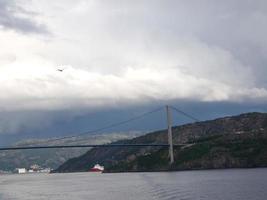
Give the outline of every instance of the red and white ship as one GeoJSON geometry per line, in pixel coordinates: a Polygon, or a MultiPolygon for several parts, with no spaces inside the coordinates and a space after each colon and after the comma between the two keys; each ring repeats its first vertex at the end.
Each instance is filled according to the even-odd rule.
{"type": "Polygon", "coordinates": [[[104,166],[102,166],[98,164],[97,163],[94,167],[89,170],[89,172],[103,172],[104,170],[104,166]]]}

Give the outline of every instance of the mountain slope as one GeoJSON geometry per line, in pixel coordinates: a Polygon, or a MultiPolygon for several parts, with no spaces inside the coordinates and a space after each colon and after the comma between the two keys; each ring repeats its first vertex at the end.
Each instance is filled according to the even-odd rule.
{"type": "MultiPolygon", "coordinates": [[[[40,166],[47,168],[47,167],[55,169],[60,165],[69,159],[73,157],[79,156],[87,152],[91,148],[74,148],[72,149],[50,149],[28,150],[24,150],[4,151],[0,152],[0,170],[8,171],[12,171],[16,168],[20,168],[22,167],[29,168],[33,164],[37,164],[40,166]]],[[[131,133],[133,134],[125,133],[112,133],[108,134],[104,134],[87,136],[76,138],[77,137],[54,141],[50,139],[46,140],[45,139],[39,140],[35,139],[20,141],[12,146],[27,146],[50,145],[62,145],[85,144],[101,144],[108,143],[119,140],[133,137],[133,135],[137,136],[137,133],[131,133]]]]}
{"type": "MultiPolygon", "coordinates": [[[[168,149],[160,148],[144,147],[140,148],[135,147],[125,148],[120,147],[112,148],[94,148],[83,155],[69,160],[59,167],[55,172],[67,172],[86,171],[97,162],[104,165],[107,171],[113,172],[122,171],[148,171],[169,170],[192,169],[220,168],[241,167],[260,167],[267,166],[267,114],[259,113],[248,113],[237,116],[229,117],[175,127],[173,127],[173,139],[174,143],[192,143],[194,144],[185,148],[178,147],[174,149],[175,163],[170,167],[168,163],[168,149]]],[[[121,140],[116,143],[167,143],[167,132],[165,130],[155,132],[129,140],[121,140]]]]}

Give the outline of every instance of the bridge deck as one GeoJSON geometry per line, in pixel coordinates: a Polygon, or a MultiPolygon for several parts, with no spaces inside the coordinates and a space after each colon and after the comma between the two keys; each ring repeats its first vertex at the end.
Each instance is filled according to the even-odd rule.
{"type": "MultiPolygon", "coordinates": [[[[170,146],[167,144],[89,144],[87,145],[63,145],[45,146],[30,146],[12,147],[0,147],[0,151],[14,150],[18,150],[37,149],[47,149],[64,148],[83,148],[98,147],[102,147],[100,148],[107,147],[147,147],[166,147],[166,148],[170,146]]],[[[172,145],[175,147],[189,145],[187,144],[174,144],[176,145],[172,145]]]]}

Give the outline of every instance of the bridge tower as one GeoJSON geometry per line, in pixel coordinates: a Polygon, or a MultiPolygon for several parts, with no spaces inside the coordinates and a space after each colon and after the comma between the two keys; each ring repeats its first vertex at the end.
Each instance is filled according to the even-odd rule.
{"type": "Polygon", "coordinates": [[[170,107],[167,105],[166,105],[167,121],[168,133],[168,137],[169,151],[170,165],[173,164],[174,160],[173,149],[173,145],[172,130],[172,119],[170,107]]]}

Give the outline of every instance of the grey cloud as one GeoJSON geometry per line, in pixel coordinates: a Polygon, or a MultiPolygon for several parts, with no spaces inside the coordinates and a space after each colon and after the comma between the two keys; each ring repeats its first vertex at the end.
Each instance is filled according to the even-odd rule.
{"type": "Polygon", "coordinates": [[[48,34],[49,32],[47,28],[44,24],[40,24],[35,21],[31,19],[35,14],[32,12],[28,11],[24,9],[14,1],[12,0],[0,0],[0,28],[6,29],[13,30],[24,33],[33,33],[44,34],[48,34]]]}
{"type": "MultiPolygon", "coordinates": [[[[246,112],[266,112],[267,110],[266,104],[262,104],[256,105],[252,103],[245,103],[241,104],[237,103],[222,102],[212,103],[176,100],[177,101],[166,101],[154,103],[147,105],[108,109],[94,110],[89,109],[62,111],[34,111],[12,112],[0,112],[0,126],[4,127],[0,131],[0,145],[6,145],[10,141],[14,141],[25,138],[36,138],[41,137],[45,138],[76,134],[90,130],[94,130],[112,123],[125,120],[149,111],[167,104],[172,105],[190,114],[203,121],[220,117],[234,115],[246,112]]],[[[166,114],[164,109],[161,111],[126,125],[114,129],[106,130],[106,132],[137,130],[144,131],[166,129],[166,114]]],[[[191,120],[173,111],[173,124],[175,125],[187,123],[191,123],[191,120]]]]}
{"type": "MultiPolygon", "coordinates": [[[[113,14],[107,26],[117,34],[119,34],[119,40],[124,37],[127,39],[132,31],[135,35],[145,35],[149,30],[151,38],[155,35],[160,34],[170,38],[169,35],[175,35],[175,37],[192,36],[197,38],[204,43],[210,46],[215,46],[228,51],[245,66],[252,68],[253,74],[250,76],[257,76],[256,82],[260,85],[267,86],[266,75],[266,66],[267,60],[266,56],[267,50],[267,42],[266,38],[267,32],[267,2],[262,0],[239,0],[213,1],[209,0],[195,1],[175,1],[171,0],[163,1],[134,1],[136,2],[126,1],[122,4],[113,4],[120,1],[114,1],[108,1],[110,4],[107,10],[114,10],[113,14]]],[[[172,44],[171,39],[165,43],[172,44]]]]}

